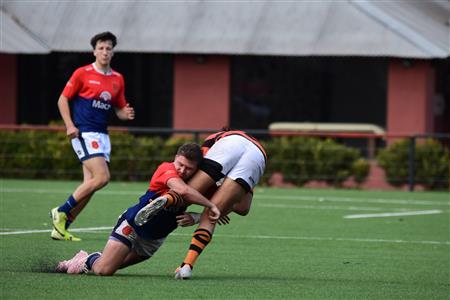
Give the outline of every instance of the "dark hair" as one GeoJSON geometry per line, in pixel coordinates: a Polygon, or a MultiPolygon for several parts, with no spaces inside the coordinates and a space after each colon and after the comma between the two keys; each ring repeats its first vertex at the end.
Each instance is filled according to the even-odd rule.
{"type": "Polygon", "coordinates": [[[90,43],[94,50],[98,41],[111,41],[112,43],[113,48],[115,47],[117,43],[117,39],[115,35],[112,33],[108,31],[100,33],[92,37],[90,43]]]}
{"type": "Polygon", "coordinates": [[[195,143],[186,143],[179,147],[179,148],[176,154],[181,155],[185,157],[189,160],[199,163],[203,160],[203,155],[201,149],[199,145],[195,143]]]}

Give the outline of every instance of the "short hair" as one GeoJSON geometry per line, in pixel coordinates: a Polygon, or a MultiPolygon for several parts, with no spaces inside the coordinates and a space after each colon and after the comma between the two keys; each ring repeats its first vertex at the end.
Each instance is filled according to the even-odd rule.
{"type": "Polygon", "coordinates": [[[115,47],[117,43],[117,39],[115,35],[112,33],[108,31],[100,33],[99,33],[92,37],[90,43],[94,50],[98,41],[111,41],[112,43],[113,48],[115,47]]]}
{"type": "Polygon", "coordinates": [[[178,148],[177,155],[181,155],[187,158],[188,160],[196,162],[198,165],[203,159],[203,155],[200,146],[196,143],[186,143],[184,144],[178,148]]]}

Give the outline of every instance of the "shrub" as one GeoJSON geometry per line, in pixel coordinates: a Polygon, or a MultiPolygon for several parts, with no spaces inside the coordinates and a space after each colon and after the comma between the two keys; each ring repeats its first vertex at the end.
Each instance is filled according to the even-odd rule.
{"type": "MultiPolygon", "coordinates": [[[[265,173],[261,181],[262,185],[267,182],[273,172],[281,172],[286,180],[300,186],[312,180],[321,180],[337,186],[352,175],[362,182],[366,175],[362,162],[356,163],[360,156],[358,151],[340,144],[330,139],[324,140],[318,138],[302,137],[275,137],[269,140],[261,141],[268,154],[268,160],[265,173]]],[[[82,169],[69,141],[64,132],[28,131],[0,131],[0,175],[15,178],[35,178],[82,179],[82,169]]],[[[148,180],[161,162],[172,160],[179,146],[187,142],[191,142],[194,138],[178,136],[166,139],[159,137],[135,136],[125,132],[110,132],[112,147],[110,168],[112,180],[148,180]]]]}
{"type": "Polygon", "coordinates": [[[268,162],[267,164],[264,178],[268,178],[273,172],[281,172],[284,176],[285,180],[298,185],[302,185],[309,181],[314,171],[313,154],[312,147],[320,141],[314,138],[294,137],[282,137],[278,138],[274,138],[263,143],[268,156],[268,162]]]}
{"type": "Polygon", "coordinates": [[[369,174],[370,170],[370,165],[367,160],[363,159],[364,158],[359,158],[353,162],[351,169],[351,173],[352,173],[354,181],[359,185],[360,185],[365,182],[369,174]]]}
{"type": "MultiPolygon", "coordinates": [[[[449,183],[449,155],[448,150],[435,140],[429,139],[421,143],[417,143],[415,147],[414,167],[415,171],[414,179],[416,183],[423,184],[428,189],[448,189],[449,183]]],[[[395,186],[400,186],[408,183],[409,177],[409,154],[410,140],[401,140],[392,144],[387,148],[381,151],[377,157],[379,164],[385,171],[388,182],[395,186]]]]}
{"type": "MultiPolygon", "coordinates": [[[[358,150],[341,145],[331,139],[322,140],[318,138],[302,137],[276,137],[263,143],[268,155],[269,159],[264,178],[265,183],[273,172],[281,172],[286,180],[297,185],[302,185],[312,180],[324,181],[335,186],[339,186],[355,172],[353,166],[354,162],[361,157],[358,150]]],[[[367,169],[365,173],[361,171],[357,174],[360,181],[363,182],[367,176],[369,167],[367,163],[367,169]]]]}
{"type": "Polygon", "coordinates": [[[355,160],[359,158],[358,150],[347,147],[338,143],[331,139],[325,139],[316,144],[312,149],[313,151],[313,158],[315,163],[314,174],[315,179],[327,182],[329,184],[336,186],[341,186],[344,181],[352,175],[352,166],[355,160]]]}
{"type": "Polygon", "coordinates": [[[417,183],[422,184],[428,189],[448,189],[449,185],[449,169],[450,163],[448,150],[437,141],[432,139],[427,139],[424,143],[417,144],[415,155],[416,153],[416,178],[417,183]]]}

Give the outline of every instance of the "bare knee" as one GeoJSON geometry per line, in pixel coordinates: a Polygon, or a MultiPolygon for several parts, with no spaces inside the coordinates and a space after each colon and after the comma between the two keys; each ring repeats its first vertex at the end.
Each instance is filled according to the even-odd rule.
{"type": "Polygon", "coordinates": [[[245,216],[248,215],[249,211],[250,211],[250,207],[249,207],[245,209],[239,208],[233,208],[233,211],[239,215],[241,216],[245,216]]]}
{"type": "Polygon", "coordinates": [[[108,266],[100,266],[102,265],[97,266],[95,265],[93,269],[93,271],[96,275],[101,276],[112,276],[116,271],[116,269],[108,266]]]}
{"type": "Polygon", "coordinates": [[[95,190],[100,189],[107,185],[108,184],[110,179],[110,175],[108,174],[98,174],[100,175],[96,175],[93,179],[93,183],[95,190]]]}

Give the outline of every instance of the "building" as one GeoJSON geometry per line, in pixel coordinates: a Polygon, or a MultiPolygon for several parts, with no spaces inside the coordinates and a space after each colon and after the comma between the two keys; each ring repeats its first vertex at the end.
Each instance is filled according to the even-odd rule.
{"type": "Polygon", "coordinates": [[[271,122],[302,122],[371,123],[382,127],[391,133],[450,133],[450,3],[445,0],[413,1],[200,1],[128,1],[124,2],[48,1],[5,1],[1,2],[0,73],[1,101],[0,124],[44,124],[59,119],[56,101],[66,81],[76,67],[92,62],[89,40],[96,33],[108,30],[120,37],[112,67],[125,75],[128,98],[137,109],[137,119],[131,126],[171,127],[177,129],[212,129],[227,125],[238,128],[266,129],[271,122]]]}

